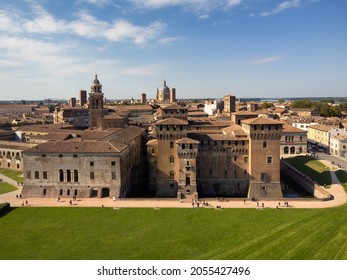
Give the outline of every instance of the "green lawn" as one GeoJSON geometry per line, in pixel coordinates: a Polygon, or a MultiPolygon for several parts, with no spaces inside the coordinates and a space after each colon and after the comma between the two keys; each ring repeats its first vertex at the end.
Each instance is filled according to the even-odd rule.
{"type": "Polygon", "coordinates": [[[321,185],[330,185],[331,183],[331,177],[329,169],[322,163],[320,161],[308,156],[298,156],[294,157],[286,158],[285,161],[301,172],[313,179],[313,180],[321,185]]]}
{"type": "Polygon", "coordinates": [[[335,173],[337,176],[339,180],[342,184],[346,193],[347,193],[347,173],[343,170],[337,170],[335,173]]]}
{"type": "Polygon", "coordinates": [[[0,168],[0,173],[18,182],[22,183],[23,181],[23,173],[21,171],[13,170],[2,168],[0,168]]]}
{"type": "Polygon", "coordinates": [[[221,210],[209,209],[128,209],[124,208],[117,210],[110,208],[35,208],[27,207],[17,208],[0,218],[0,259],[324,259],[340,259],[347,260],[347,204],[341,207],[326,209],[225,209],[221,210]]]}
{"type": "Polygon", "coordinates": [[[0,185],[0,194],[2,194],[10,192],[17,190],[17,188],[6,182],[1,182],[0,185]]]}

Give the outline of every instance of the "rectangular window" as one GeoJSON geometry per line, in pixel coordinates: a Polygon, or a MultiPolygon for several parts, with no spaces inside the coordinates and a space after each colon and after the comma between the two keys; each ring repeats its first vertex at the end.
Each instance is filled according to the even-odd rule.
{"type": "Polygon", "coordinates": [[[237,161],[237,156],[234,156],[234,161],[237,161]]]}
{"type": "Polygon", "coordinates": [[[63,156],[63,154],[59,154],[59,158],[62,158],[63,156]]]}
{"type": "Polygon", "coordinates": [[[78,192],[75,188],[74,193],[74,195],[77,196],[78,192]]]}
{"type": "Polygon", "coordinates": [[[47,171],[43,171],[43,179],[48,179],[48,175],[47,171]]]}
{"type": "Polygon", "coordinates": [[[34,175],[35,173],[34,177],[35,175],[35,179],[39,179],[39,171],[35,171],[34,175]]]}
{"type": "Polygon", "coordinates": [[[94,176],[94,172],[90,172],[90,178],[92,181],[95,177],[94,176]]]}
{"type": "Polygon", "coordinates": [[[272,164],[273,162],[273,158],[271,157],[267,157],[267,162],[268,164],[272,164]]]}
{"type": "Polygon", "coordinates": [[[47,189],[44,189],[43,192],[44,197],[45,196],[47,191],[47,189]]]}
{"type": "Polygon", "coordinates": [[[244,156],[244,157],[243,160],[244,158],[244,163],[248,163],[248,156],[244,156]]]}
{"type": "Polygon", "coordinates": [[[116,178],[116,172],[112,172],[111,175],[112,180],[115,180],[116,178]]]}
{"type": "Polygon", "coordinates": [[[63,189],[60,189],[59,195],[61,195],[59,196],[63,195],[63,189]]]}
{"type": "Polygon", "coordinates": [[[111,161],[111,165],[114,166],[115,166],[116,162],[115,161],[111,161]]]}
{"type": "Polygon", "coordinates": [[[267,180],[267,173],[261,173],[261,181],[266,182],[267,180]]]}
{"type": "Polygon", "coordinates": [[[73,157],[76,158],[77,158],[77,154],[74,154],[73,157]]]}
{"type": "Polygon", "coordinates": [[[70,190],[68,188],[67,193],[68,197],[70,194],[70,190]]]}
{"type": "Polygon", "coordinates": [[[90,166],[94,166],[94,162],[92,160],[90,163],[90,166]]]}
{"type": "Polygon", "coordinates": [[[46,157],[46,154],[42,154],[42,157],[46,157]]]}
{"type": "Polygon", "coordinates": [[[26,173],[26,177],[27,179],[31,179],[31,171],[27,171],[26,173]]]}

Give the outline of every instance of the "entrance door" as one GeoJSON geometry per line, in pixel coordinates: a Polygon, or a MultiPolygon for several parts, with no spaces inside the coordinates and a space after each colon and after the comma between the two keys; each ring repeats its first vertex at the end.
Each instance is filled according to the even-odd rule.
{"type": "Polygon", "coordinates": [[[108,189],[110,188],[103,188],[102,191],[102,197],[109,197],[110,190],[108,189]]]}
{"type": "Polygon", "coordinates": [[[91,190],[90,197],[97,197],[98,195],[98,190],[94,188],[92,189],[91,190]]]}
{"type": "Polygon", "coordinates": [[[188,175],[186,178],[186,186],[189,186],[190,184],[190,178],[188,175]]]}

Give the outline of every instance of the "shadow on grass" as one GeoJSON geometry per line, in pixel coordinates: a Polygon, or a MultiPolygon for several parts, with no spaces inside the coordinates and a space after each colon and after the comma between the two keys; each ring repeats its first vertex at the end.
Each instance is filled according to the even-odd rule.
{"type": "Polygon", "coordinates": [[[295,156],[297,157],[288,158],[284,159],[285,161],[286,162],[295,168],[302,173],[309,177],[314,181],[321,185],[330,185],[332,180],[331,181],[331,177],[329,169],[322,171],[324,172],[319,172],[307,165],[317,162],[317,166],[322,165],[322,167],[326,167],[324,165],[318,161],[318,160],[308,156],[295,156]]]}
{"type": "Polygon", "coordinates": [[[4,204],[0,204],[0,218],[1,218],[6,215],[12,211],[16,209],[16,207],[10,207],[10,204],[8,203],[2,203],[4,204]]]}

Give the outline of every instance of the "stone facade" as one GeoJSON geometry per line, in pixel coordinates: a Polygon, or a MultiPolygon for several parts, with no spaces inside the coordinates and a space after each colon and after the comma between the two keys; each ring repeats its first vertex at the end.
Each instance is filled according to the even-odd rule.
{"type": "Polygon", "coordinates": [[[23,152],[24,156],[23,165],[24,163],[24,185],[22,193],[23,197],[70,197],[74,196],[81,197],[126,197],[143,182],[146,173],[143,151],[143,146],[145,134],[145,130],[138,127],[130,126],[124,129],[117,129],[113,131],[93,132],[86,133],[81,137],[77,139],[70,139],[66,141],[52,141],[44,143],[23,152]]]}
{"type": "Polygon", "coordinates": [[[307,131],[300,129],[288,124],[285,124],[283,130],[281,138],[281,145],[280,154],[283,155],[305,153],[307,152],[307,131]]]}

